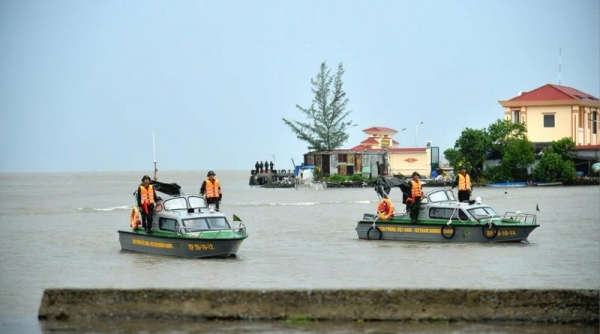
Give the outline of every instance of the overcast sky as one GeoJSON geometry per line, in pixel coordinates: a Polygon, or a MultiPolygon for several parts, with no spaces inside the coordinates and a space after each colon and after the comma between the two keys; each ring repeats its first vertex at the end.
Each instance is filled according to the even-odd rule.
{"type": "Polygon", "coordinates": [[[308,147],[283,123],[282,118],[308,121],[295,105],[309,107],[313,98],[310,81],[318,74],[321,63],[325,61],[334,74],[340,62],[346,71],[342,79],[349,101],[350,119],[357,124],[343,148],[353,147],[368,137],[361,131],[374,125],[403,130],[395,136],[401,147],[424,146],[428,139],[442,151],[453,146],[464,128],[482,129],[504,116],[499,102],[550,83],[569,86],[598,97],[600,93],[600,2],[596,0],[457,0],[365,1],[343,0],[321,1],[161,1],[1,0],[0,13],[0,172],[109,171],[152,171],[154,150],[159,170],[251,170],[256,160],[274,160],[277,168],[292,169],[291,158],[299,163],[308,147]]]}

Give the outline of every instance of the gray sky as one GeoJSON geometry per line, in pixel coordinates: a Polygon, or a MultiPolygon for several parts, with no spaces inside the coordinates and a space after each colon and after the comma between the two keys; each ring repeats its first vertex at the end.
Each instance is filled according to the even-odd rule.
{"type": "Polygon", "coordinates": [[[350,119],[359,125],[352,129],[344,148],[351,148],[367,138],[362,130],[377,125],[405,131],[395,136],[401,147],[423,146],[428,139],[442,151],[453,146],[464,127],[482,129],[504,116],[499,102],[546,84],[562,84],[600,97],[600,2],[596,0],[486,0],[360,1],[350,0],[234,1],[2,0],[0,10],[0,172],[107,171],[153,171],[153,131],[159,170],[251,170],[256,160],[274,160],[277,168],[292,169],[291,158],[300,163],[308,145],[297,139],[281,119],[308,121],[295,106],[309,107],[313,98],[310,80],[316,76],[324,60],[333,73],[342,62],[346,71],[342,79],[349,100],[350,119]]]}

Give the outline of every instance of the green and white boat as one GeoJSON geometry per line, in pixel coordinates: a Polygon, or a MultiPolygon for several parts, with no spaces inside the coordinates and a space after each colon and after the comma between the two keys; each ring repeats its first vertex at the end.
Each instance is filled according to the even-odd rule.
{"type": "MultiPolygon", "coordinates": [[[[359,239],[413,241],[438,242],[525,242],[532,231],[538,227],[536,215],[518,211],[506,212],[502,217],[494,211],[490,206],[483,204],[480,197],[468,202],[458,202],[451,189],[443,189],[430,192],[422,200],[417,223],[412,223],[408,212],[398,212],[394,210],[389,217],[377,213],[365,213],[355,228],[359,239]]],[[[398,186],[405,194],[408,188],[408,181],[392,177],[380,177],[377,183],[376,191],[382,200],[389,203],[388,195],[391,188],[398,186]]]]}
{"type": "Polygon", "coordinates": [[[212,206],[207,206],[205,199],[197,195],[186,195],[180,193],[180,188],[176,183],[169,184],[151,181],[156,190],[169,195],[157,202],[150,234],[139,227],[139,208],[133,207],[130,217],[130,228],[118,230],[119,238],[122,250],[135,252],[191,258],[197,258],[226,257],[235,256],[242,243],[248,236],[245,225],[234,214],[230,222],[225,214],[215,210],[212,206]]]}

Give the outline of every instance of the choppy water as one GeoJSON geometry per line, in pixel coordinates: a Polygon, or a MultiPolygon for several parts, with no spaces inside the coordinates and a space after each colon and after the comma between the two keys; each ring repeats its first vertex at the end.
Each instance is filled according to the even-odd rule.
{"type": "MultiPolygon", "coordinates": [[[[249,236],[239,250],[237,259],[183,259],[121,252],[116,230],[128,226],[129,213],[134,202],[132,195],[144,172],[20,174],[0,174],[0,223],[4,230],[0,235],[2,250],[0,258],[0,328],[34,333],[44,331],[37,322],[37,314],[44,289],[60,287],[81,288],[386,288],[569,288],[600,289],[600,186],[573,187],[475,188],[473,196],[480,196],[499,213],[518,210],[532,213],[539,207],[538,222],[542,225],[530,235],[528,244],[445,244],[358,240],[354,228],[364,212],[375,212],[378,197],[372,188],[308,190],[252,188],[248,186],[249,173],[245,171],[225,171],[217,173],[224,192],[222,211],[240,216],[248,228],[249,236]]],[[[202,172],[168,172],[158,174],[161,181],[179,183],[185,193],[197,193],[204,176],[202,172]]],[[[392,189],[392,200],[401,198],[392,189]]]]}

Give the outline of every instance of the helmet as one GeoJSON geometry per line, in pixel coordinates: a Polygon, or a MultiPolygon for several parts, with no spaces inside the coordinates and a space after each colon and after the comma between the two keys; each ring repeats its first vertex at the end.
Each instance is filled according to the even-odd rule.
{"type": "Polygon", "coordinates": [[[141,181],[143,182],[146,178],[147,179],[151,181],[151,180],[150,176],[146,175],[144,175],[141,181]]]}
{"type": "Polygon", "coordinates": [[[217,175],[213,172],[215,171],[210,170],[212,171],[210,171],[207,173],[207,177],[212,175],[213,176],[217,175]]]}

